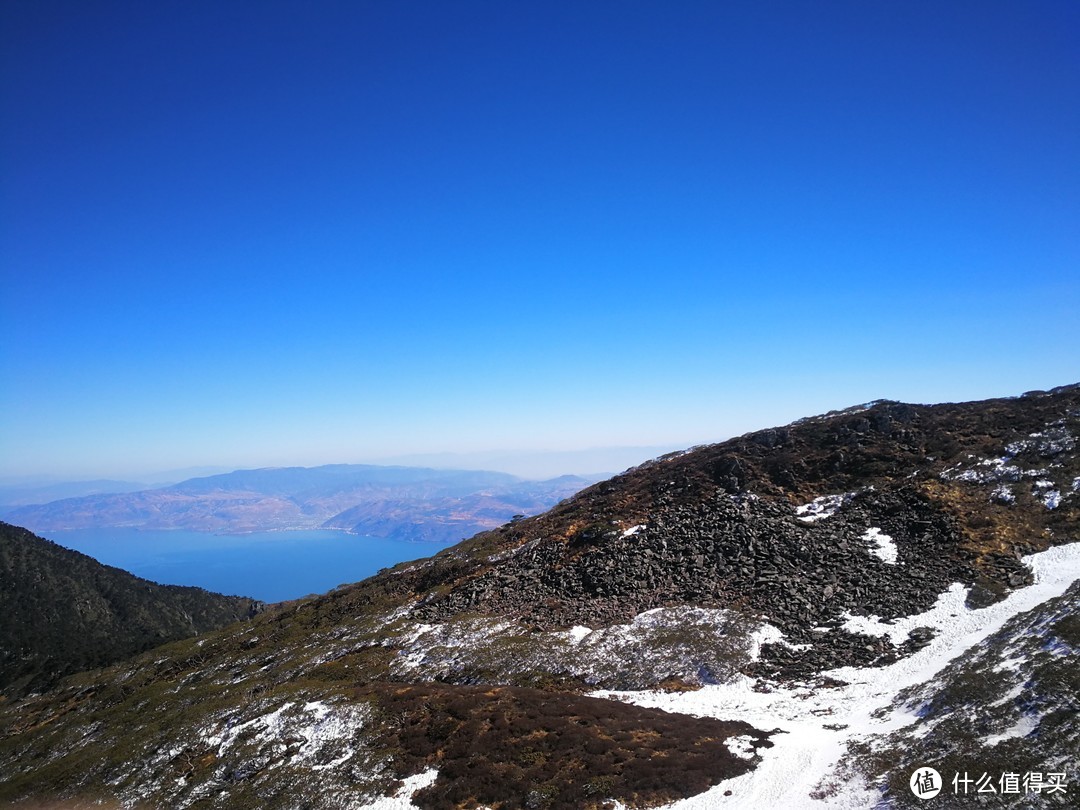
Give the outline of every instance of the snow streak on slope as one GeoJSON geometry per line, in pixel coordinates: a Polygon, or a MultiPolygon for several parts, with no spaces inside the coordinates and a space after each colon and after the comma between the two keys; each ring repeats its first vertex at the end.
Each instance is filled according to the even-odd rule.
{"type": "Polygon", "coordinates": [[[841,668],[824,674],[824,681],[783,687],[741,677],[730,684],[704,687],[696,692],[673,694],[654,692],[604,692],[599,695],[675,712],[744,721],[764,730],[777,729],[771,749],[763,749],[761,762],[753,772],[724,782],[706,793],[668,805],[668,810],[712,810],[716,808],[762,808],[855,810],[874,806],[881,796],[866,785],[830,776],[849,741],[871,734],[888,732],[911,725],[917,719],[908,713],[875,711],[889,704],[901,689],[927,681],[957,657],[1002,627],[1010,618],[1062,594],[1080,575],[1080,543],[1072,543],[1023,558],[1035,573],[1035,583],[988,607],[972,610],[965,606],[967,588],[953,584],[929,611],[897,621],[896,628],[934,627],[938,634],[925,648],[885,668],[841,668]],[[842,686],[828,685],[842,680],[842,686]]]}
{"type": "Polygon", "coordinates": [[[377,799],[366,804],[358,810],[415,810],[416,806],[412,801],[413,794],[430,785],[436,780],[439,772],[435,769],[430,769],[420,774],[405,778],[402,782],[402,786],[394,795],[377,799]]]}

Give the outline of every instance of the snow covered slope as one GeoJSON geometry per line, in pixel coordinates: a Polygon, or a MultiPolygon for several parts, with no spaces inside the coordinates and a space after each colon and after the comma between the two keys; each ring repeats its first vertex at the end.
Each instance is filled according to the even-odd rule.
{"type": "MultiPolygon", "coordinates": [[[[606,694],[641,705],[700,716],[740,719],[761,728],[774,729],[772,748],[762,750],[758,768],[695,797],[666,806],[674,810],[706,810],[719,807],[758,808],[867,808],[887,799],[899,804],[920,800],[908,793],[908,776],[924,764],[947,772],[946,761],[974,776],[994,770],[994,777],[1019,770],[1066,771],[1075,784],[1080,724],[1077,713],[1078,692],[1041,701],[1032,691],[1032,670],[1041,665],[1029,647],[1045,652],[1075,680],[1080,676],[1080,636],[1064,643],[1046,629],[1077,615],[1080,597],[1080,542],[1024,558],[1035,572],[1035,583],[992,605],[974,610],[965,604],[967,589],[957,584],[942,594],[932,609],[889,625],[864,626],[864,631],[905,634],[912,627],[930,627],[938,632],[931,642],[913,655],[885,667],[847,667],[829,671],[810,681],[780,684],[744,677],[681,695],[649,691],[606,694]],[[989,693],[982,685],[960,699],[941,702],[960,683],[1001,673],[1003,682],[989,693]],[[1010,746],[1011,759],[993,750],[1013,740],[1023,740],[1023,747],[1010,746]],[[946,724],[959,726],[965,734],[946,739],[946,724]],[[1069,730],[1042,728],[1044,721],[1069,724],[1069,730]],[[890,770],[881,778],[885,750],[891,753],[890,770]],[[1043,743],[1039,758],[1030,756],[1033,742],[1043,743]]],[[[1063,806],[1066,794],[1046,793],[1046,800],[1059,796],[1063,806]]]]}

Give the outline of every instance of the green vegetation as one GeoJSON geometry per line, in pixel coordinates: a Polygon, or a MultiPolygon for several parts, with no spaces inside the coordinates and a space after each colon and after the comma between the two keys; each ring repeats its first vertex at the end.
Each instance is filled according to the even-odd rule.
{"type": "Polygon", "coordinates": [[[192,587],[162,586],[102,564],[85,555],[64,548],[20,528],[0,522],[0,614],[5,618],[0,624],[0,693],[10,698],[49,687],[72,672],[101,667],[173,640],[199,634],[254,615],[258,604],[248,598],[228,597],[192,587]]]}

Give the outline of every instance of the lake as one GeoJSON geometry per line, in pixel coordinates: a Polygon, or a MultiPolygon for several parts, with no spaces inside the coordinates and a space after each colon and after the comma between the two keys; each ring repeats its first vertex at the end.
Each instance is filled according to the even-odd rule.
{"type": "Polygon", "coordinates": [[[250,596],[269,603],[325,592],[337,586],[365,579],[383,568],[435,554],[447,545],[352,535],[338,531],[320,530],[261,532],[239,535],[222,535],[180,530],[87,529],[42,532],[43,537],[93,557],[104,564],[121,568],[143,578],[163,584],[191,585],[226,594],[250,596]]]}

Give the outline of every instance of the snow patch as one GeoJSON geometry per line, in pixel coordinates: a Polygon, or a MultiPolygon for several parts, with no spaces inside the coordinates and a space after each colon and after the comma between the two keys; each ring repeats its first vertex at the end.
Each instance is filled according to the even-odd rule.
{"type": "Polygon", "coordinates": [[[723,609],[674,606],[646,610],[627,623],[593,629],[581,626],[536,633],[517,622],[505,622],[489,617],[451,620],[420,635],[413,626],[386,640],[385,646],[398,649],[390,667],[394,677],[406,679],[420,675],[426,680],[479,667],[500,673],[499,678],[539,670],[568,674],[594,684],[607,683],[639,688],[671,678],[681,678],[689,683],[725,681],[748,655],[747,634],[753,623],[740,613],[723,609]]]}
{"type": "Polygon", "coordinates": [[[275,745],[287,738],[302,743],[289,757],[290,762],[305,762],[313,770],[323,770],[341,765],[355,755],[356,750],[350,743],[356,731],[363,727],[367,714],[364,708],[356,706],[332,706],[320,701],[312,701],[296,709],[296,703],[288,702],[271,712],[235,725],[229,724],[217,734],[203,734],[206,743],[215,748],[220,759],[239,739],[243,745],[275,745]],[[337,754],[332,760],[318,762],[320,752],[329,747],[337,754]],[[344,741],[339,751],[336,746],[344,741]]]}
{"type": "Polygon", "coordinates": [[[754,758],[756,750],[753,744],[755,739],[747,735],[743,735],[735,737],[730,737],[725,741],[725,745],[733,755],[741,759],[750,760],[754,758]]]}
{"type": "Polygon", "coordinates": [[[1012,727],[1000,733],[986,738],[986,745],[993,746],[1003,741],[1020,737],[1026,737],[1037,729],[1039,725],[1038,719],[1029,715],[1022,715],[1016,724],[1012,727]]]}
{"type": "Polygon", "coordinates": [[[784,640],[784,634],[776,627],[767,623],[763,623],[749,634],[750,645],[749,652],[750,661],[756,661],[760,660],[762,646],[767,643],[778,643],[784,640]]]}
{"type": "MultiPolygon", "coordinates": [[[[1031,433],[1027,438],[1009,443],[1005,448],[1006,455],[999,458],[980,459],[972,454],[967,455],[968,460],[948,468],[940,474],[943,479],[983,484],[1009,481],[1016,482],[1023,478],[1038,477],[1046,474],[1046,469],[1024,469],[1017,463],[1017,455],[1031,459],[1033,454],[1043,458],[1053,458],[1076,448],[1077,442],[1065,427],[1062,420],[1050,424],[1042,431],[1031,433]]],[[[999,497],[995,491],[995,498],[1011,503],[1011,499],[999,497]]]]}
{"type": "MultiPolygon", "coordinates": [[[[1018,466],[1008,463],[1013,460],[1011,454],[1005,457],[975,460],[975,464],[965,469],[963,463],[947,469],[940,474],[943,479],[976,483],[985,483],[1001,481],[1018,481],[1024,473],[1018,466]]],[[[977,459],[969,454],[968,459],[977,459]]]]}
{"type": "Polygon", "coordinates": [[[622,532],[621,539],[625,539],[638,533],[645,528],[645,524],[638,524],[631,527],[622,532]]]}
{"type": "Polygon", "coordinates": [[[795,651],[810,649],[811,644],[797,644],[789,642],[779,628],[767,623],[762,623],[749,634],[750,645],[749,650],[749,661],[756,661],[760,660],[763,644],[778,644],[795,651]]]}
{"type": "MultiPolygon", "coordinates": [[[[349,740],[362,725],[366,715],[359,712],[356,708],[350,707],[344,711],[337,711],[321,701],[305,703],[303,711],[314,716],[312,722],[295,730],[305,741],[297,753],[297,758],[307,760],[313,759],[322,748],[339,740],[349,740]]],[[[312,770],[324,770],[335,767],[351,759],[357,751],[350,745],[345,745],[341,753],[334,759],[324,763],[310,765],[312,770]]]]}
{"type": "Polygon", "coordinates": [[[1055,484],[1052,480],[1046,479],[1039,479],[1034,482],[1032,492],[1033,496],[1041,500],[1047,509],[1055,509],[1061,503],[1061,493],[1055,488],[1055,484]]]}
{"type": "Polygon", "coordinates": [[[896,565],[898,561],[898,548],[890,536],[883,533],[880,528],[871,527],[863,534],[862,539],[872,544],[871,553],[887,564],[896,565]]]}
{"type": "Polygon", "coordinates": [[[1011,504],[1015,502],[1015,496],[1008,484],[1002,483],[991,493],[991,499],[1000,503],[1011,504]]]}
{"type": "MultiPolygon", "coordinates": [[[[1080,543],[1072,543],[1022,558],[1035,574],[1035,584],[1012,592],[1004,600],[983,608],[970,610],[965,604],[967,588],[954,583],[927,612],[884,625],[864,617],[874,628],[902,640],[910,629],[921,626],[936,628],[937,634],[924,648],[888,666],[879,668],[845,667],[823,674],[846,685],[830,688],[818,684],[766,685],[769,691],[759,691],[763,684],[743,675],[726,684],[707,685],[694,692],[598,692],[596,696],[617,698],[639,705],[696,716],[745,721],[758,728],[783,731],[771,737],[774,747],[757,750],[761,760],[753,772],[725,781],[702,794],[667,805],[667,810],[712,810],[719,807],[746,808],[781,807],[792,810],[857,810],[878,805],[880,794],[861,782],[832,781],[830,795],[822,800],[809,797],[825,775],[829,775],[851,740],[870,734],[886,733],[913,725],[919,718],[907,710],[878,711],[880,707],[889,706],[900,689],[929,681],[949,663],[1001,628],[1010,618],[1062,594],[1080,575],[1080,543]]],[[[1008,732],[1018,736],[1024,730],[1018,725],[1008,732]]]]}
{"type": "Polygon", "coordinates": [[[567,631],[573,643],[578,643],[591,634],[594,631],[592,629],[584,626],[574,626],[568,631],[567,631]]]}
{"type": "Polygon", "coordinates": [[[254,739],[266,742],[280,738],[284,723],[282,717],[295,703],[287,702],[272,712],[237,725],[229,726],[217,735],[206,735],[205,739],[208,744],[217,748],[219,758],[245,732],[252,729],[254,739]]]}
{"type": "Polygon", "coordinates": [[[530,550],[540,543],[540,538],[536,538],[523,544],[494,554],[488,557],[488,562],[498,562],[503,560],[512,558],[530,550]]]}
{"type": "Polygon", "coordinates": [[[419,637],[428,633],[436,629],[436,625],[422,623],[415,626],[409,635],[401,639],[401,643],[406,644],[410,644],[416,641],[419,637]]]}
{"type": "MultiPolygon", "coordinates": [[[[999,698],[987,705],[993,707],[1004,706],[1012,703],[1024,693],[1026,685],[1022,679],[1013,684],[1013,686],[999,698]]],[[[996,670],[999,672],[1007,672],[1012,671],[1015,675],[1015,670],[1007,668],[996,670]]]]}
{"type": "Polygon", "coordinates": [[[1035,449],[1040,455],[1045,457],[1054,456],[1075,449],[1076,441],[1060,421],[1050,426],[1047,430],[1030,434],[1028,439],[1018,441],[1007,446],[1006,450],[1014,455],[1035,449]]]}
{"type": "Polygon", "coordinates": [[[809,503],[797,507],[795,511],[798,519],[806,523],[812,523],[833,516],[845,503],[853,498],[857,493],[852,492],[836,495],[820,496],[809,503]]]}
{"type": "Polygon", "coordinates": [[[362,810],[412,810],[417,807],[411,800],[413,795],[418,791],[434,783],[439,773],[436,769],[430,769],[422,773],[405,778],[401,787],[393,796],[381,797],[365,804],[362,810]]]}
{"type": "MultiPolygon", "coordinates": [[[[481,646],[489,639],[503,633],[512,627],[514,623],[485,618],[479,618],[465,621],[432,625],[424,624],[416,625],[411,632],[393,640],[401,646],[394,663],[395,672],[413,672],[419,669],[428,669],[430,652],[434,648],[442,648],[456,651],[441,661],[442,668],[450,668],[457,659],[459,649],[462,655],[467,650],[481,646]]],[[[428,676],[438,676],[436,671],[427,671],[428,676]]]]}

